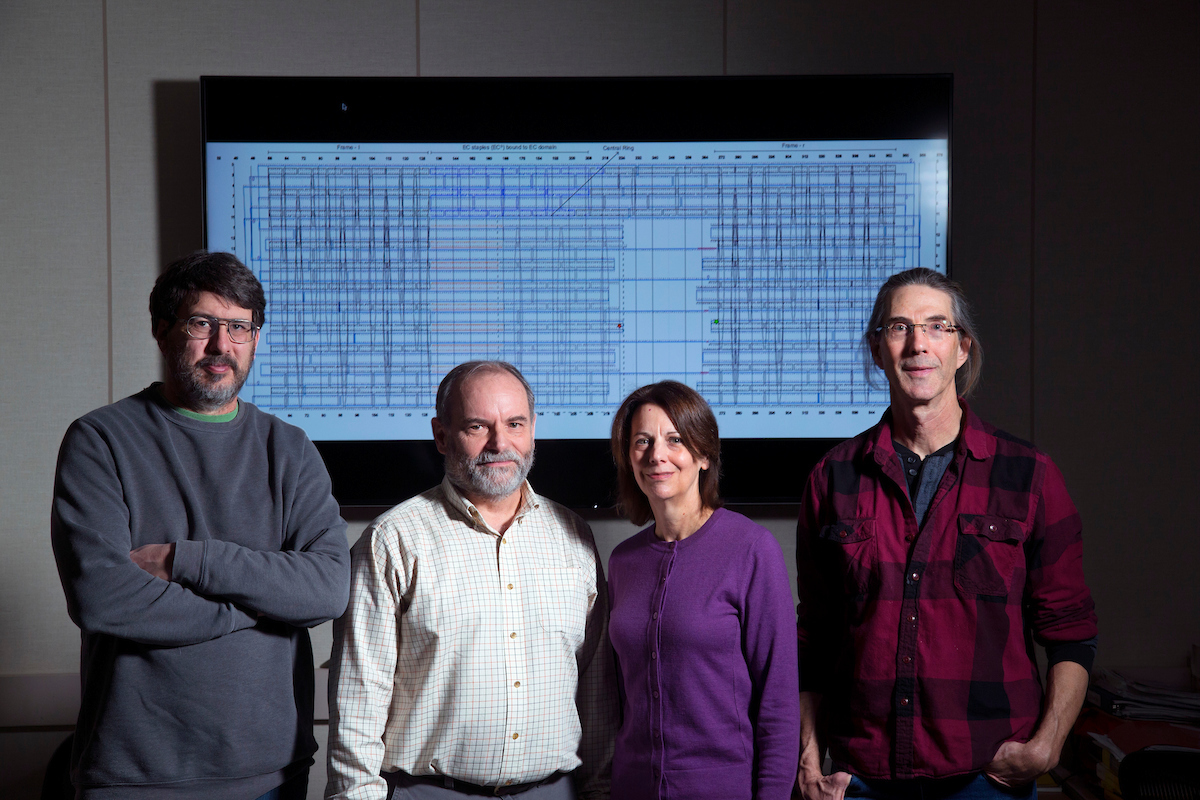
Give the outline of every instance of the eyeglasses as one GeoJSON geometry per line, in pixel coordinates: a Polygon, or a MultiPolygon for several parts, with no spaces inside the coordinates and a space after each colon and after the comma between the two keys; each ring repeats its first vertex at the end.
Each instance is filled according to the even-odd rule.
{"type": "Polygon", "coordinates": [[[924,323],[914,323],[899,321],[886,324],[875,329],[876,334],[884,333],[890,341],[903,341],[918,328],[922,328],[926,336],[931,342],[940,342],[950,335],[957,332],[960,328],[951,324],[946,320],[924,323]]]}
{"type": "Polygon", "coordinates": [[[254,339],[259,328],[255,326],[249,321],[233,319],[223,319],[202,315],[195,315],[188,318],[184,325],[186,333],[193,339],[206,340],[215,336],[220,326],[225,325],[227,335],[230,341],[237,344],[246,344],[254,339]]]}

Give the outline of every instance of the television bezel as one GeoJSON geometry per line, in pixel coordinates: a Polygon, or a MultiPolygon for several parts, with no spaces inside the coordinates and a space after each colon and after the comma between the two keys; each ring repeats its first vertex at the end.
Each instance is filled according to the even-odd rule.
{"type": "MultiPolygon", "coordinates": [[[[720,141],[946,139],[950,175],[945,244],[947,275],[951,271],[952,125],[953,77],[948,74],[876,75],[522,78],[453,78],[205,76],[200,79],[202,140],[206,155],[209,142],[321,142],[720,141]]],[[[343,506],[386,507],[431,487],[442,479],[441,459],[430,437],[426,440],[316,441],[333,480],[334,494],[343,506]]],[[[798,504],[808,472],[837,438],[726,439],[722,443],[722,496],[729,504],[798,504]]],[[[606,508],[614,504],[615,472],[607,440],[541,439],[530,480],[539,492],[577,510],[606,508]]],[[[864,429],[879,418],[864,417],[864,429]]]]}

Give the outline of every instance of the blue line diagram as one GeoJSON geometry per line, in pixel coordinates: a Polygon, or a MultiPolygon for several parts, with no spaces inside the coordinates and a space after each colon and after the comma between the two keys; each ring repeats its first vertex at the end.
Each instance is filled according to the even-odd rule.
{"type": "Polygon", "coordinates": [[[866,382],[858,340],[879,284],[895,271],[919,265],[944,270],[948,183],[944,142],[857,142],[800,149],[780,144],[634,145],[610,154],[599,145],[552,145],[538,155],[470,158],[451,146],[375,146],[368,157],[338,157],[310,146],[245,145],[209,156],[210,248],[236,251],[258,275],[268,294],[268,324],[245,399],[307,426],[314,438],[426,438],[436,385],[448,369],[465,359],[498,358],[515,363],[533,384],[538,400],[540,437],[606,437],[611,413],[630,389],[669,377],[696,387],[719,412],[724,436],[850,435],[874,420],[834,420],[835,415],[879,412],[887,403],[886,391],[866,382]],[[233,207],[229,228],[212,228],[214,203],[233,207]]]}

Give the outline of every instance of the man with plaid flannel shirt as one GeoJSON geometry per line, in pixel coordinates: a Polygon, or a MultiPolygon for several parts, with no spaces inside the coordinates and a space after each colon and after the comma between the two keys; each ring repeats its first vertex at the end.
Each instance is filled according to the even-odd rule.
{"type": "Polygon", "coordinates": [[[341,800],[432,800],[479,796],[519,797],[524,800],[607,799],[618,710],[613,658],[607,632],[607,589],[591,530],[576,514],[534,493],[525,479],[534,460],[534,393],[516,367],[500,361],[475,361],[454,367],[438,387],[433,433],[447,472],[442,484],[403,503],[376,519],[352,549],[352,582],[348,612],[336,622],[330,677],[330,732],[326,797],[341,800]]]}
{"type": "Polygon", "coordinates": [[[930,269],[916,269],[894,275],[881,289],[863,342],[871,361],[888,378],[891,406],[876,426],[831,450],[814,468],[804,493],[797,534],[802,737],[798,783],[804,800],[839,800],[843,797],[940,798],[1033,797],[1035,777],[1054,766],[1084,698],[1097,635],[1093,601],[1083,578],[1080,520],[1059,471],[1047,455],[980,420],[962,399],[978,380],[982,354],[962,287],[930,269]],[[1043,694],[1032,642],[1046,647],[1049,670],[1043,694]],[[822,775],[822,753],[828,745],[833,773],[822,775]]]}

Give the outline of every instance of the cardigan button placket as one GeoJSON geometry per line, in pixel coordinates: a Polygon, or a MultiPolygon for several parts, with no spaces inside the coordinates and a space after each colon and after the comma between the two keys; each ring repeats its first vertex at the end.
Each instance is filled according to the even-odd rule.
{"type": "Polygon", "coordinates": [[[664,756],[664,743],[661,731],[663,709],[661,694],[661,673],[662,665],[660,657],[661,631],[661,612],[663,608],[668,580],[677,550],[674,542],[669,542],[666,556],[661,564],[659,585],[652,598],[653,611],[651,615],[652,623],[649,627],[650,679],[654,688],[651,693],[652,700],[651,717],[651,741],[653,774],[660,782],[662,779],[662,760],[664,756]]]}

